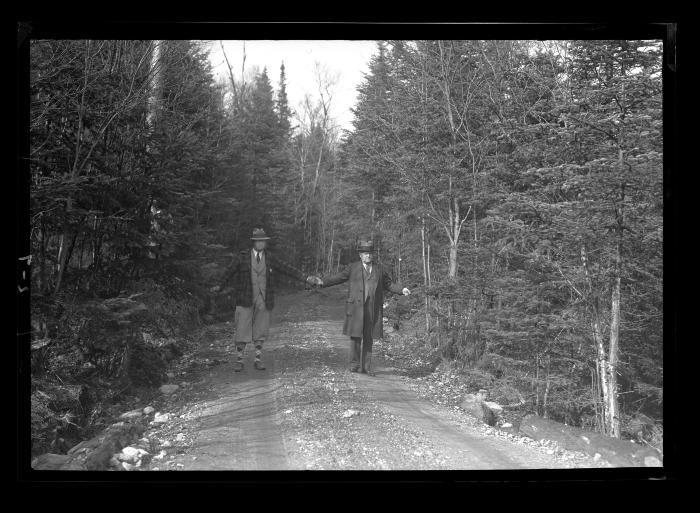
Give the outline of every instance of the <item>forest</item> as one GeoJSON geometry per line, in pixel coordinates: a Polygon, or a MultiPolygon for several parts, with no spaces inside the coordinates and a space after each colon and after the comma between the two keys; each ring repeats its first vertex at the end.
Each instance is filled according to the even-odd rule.
{"type": "Polygon", "coordinates": [[[475,388],[496,387],[539,415],[620,438],[632,438],[641,428],[644,442],[662,449],[663,431],[663,169],[662,42],[658,40],[380,40],[358,94],[352,129],[341,131],[331,114],[334,80],[319,68],[317,85],[298,108],[289,104],[284,63],[278,70],[255,69],[216,80],[207,52],[215,42],[179,40],[31,40],[30,54],[31,400],[32,451],[56,450],[98,425],[109,403],[162,382],[165,362],[181,351],[173,341],[195,326],[231,315],[231,302],[210,292],[233,254],[249,246],[251,229],[262,226],[272,237],[271,249],[305,272],[325,275],[356,259],[357,238],[372,237],[380,259],[398,281],[413,288],[410,303],[398,316],[425,345],[439,352],[442,362],[474,377],[475,388]]]}

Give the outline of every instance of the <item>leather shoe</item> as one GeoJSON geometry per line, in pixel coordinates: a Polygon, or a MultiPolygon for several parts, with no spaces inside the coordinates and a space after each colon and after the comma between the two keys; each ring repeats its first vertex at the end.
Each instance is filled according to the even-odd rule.
{"type": "Polygon", "coordinates": [[[257,359],[254,363],[254,368],[258,370],[265,370],[266,368],[262,362],[258,360],[257,359]]]}
{"type": "Polygon", "coordinates": [[[375,376],[375,372],[369,368],[368,368],[361,369],[360,373],[366,374],[370,376],[375,376]]]}
{"type": "Polygon", "coordinates": [[[349,368],[349,371],[352,372],[356,373],[359,372],[359,365],[354,365],[349,368]]]}
{"type": "Polygon", "coordinates": [[[236,362],[234,365],[234,372],[239,372],[243,370],[244,369],[244,365],[243,362],[236,362]]]}

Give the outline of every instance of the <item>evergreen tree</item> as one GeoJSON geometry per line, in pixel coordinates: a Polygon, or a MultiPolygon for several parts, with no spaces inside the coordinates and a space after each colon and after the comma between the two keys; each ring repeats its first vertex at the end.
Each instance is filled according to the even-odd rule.
{"type": "Polygon", "coordinates": [[[659,319],[661,280],[661,163],[660,55],[655,41],[526,42],[512,41],[391,41],[391,52],[379,50],[361,87],[354,126],[342,149],[345,186],[362,204],[343,207],[351,227],[361,230],[371,226],[388,244],[382,258],[400,253],[422,261],[426,285],[432,270],[435,300],[424,303],[439,322],[435,333],[444,355],[474,367],[508,377],[508,383],[532,394],[535,411],[580,425],[595,426],[618,437],[629,404],[614,405],[616,398],[632,397],[654,407],[662,381],[640,377],[650,369],[661,344],[659,319]],[[626,390],[617,390],[613,378],[598,384],[602,375],[621,376],[626,390]],[[430,264],[424,246],[446,248],[430,264]],[[384,186],[376,201],[368,200],[376,183],[384,186]],[[455,226],[461,228],[459,246],[454,244],[455,226]],[[374,206],[375,223],[366,222],[374,206]],[[421,256],[421,219],[425,227],[421,256]],[[595,389],[607,392],[598,398],[595,389]]]}
{"type": "Polygon", "coordinates": [[[393,133],[394,128],[390,103],[391,86],[384,44],[378,41],[376,55],[370,60],[368,73],[365,80],[358,88],[358,98],[354,113],[353,130],[347,139],[344,150],[353,156],[348,161],[351,165],[347,182],[352,188],[352,195],[357,199],[354,203],[354,217],[362,219],[361,225],[353,227],[356,233],[374,234],[378,232],[378,224],[382,215],[383,197],[387,193],[395,174],[387,158],[390,146],[396,142],[393,133]]]}
{"type": "Polygon", "coordinates": [[[291,129],[291,119],[292,113],[289,107],[286,89],[286,76],[284,63],[282,63],[280,67],[279,89],[278,90],[276,104],[276,108],[279,120],[280,130],[283,135],[288,136],[291,129]]]}

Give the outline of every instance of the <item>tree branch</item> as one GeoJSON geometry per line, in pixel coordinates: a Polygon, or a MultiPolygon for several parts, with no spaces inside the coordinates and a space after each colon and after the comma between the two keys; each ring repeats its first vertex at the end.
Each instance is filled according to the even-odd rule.
{"type": "Polygon", "coordinates": [[[601,128],[595,124],[578,118],[569,114],[564,114],[564,116],[572,120],[586,125],[594,129],[603,133],[609,137],[612,141],[617,141],[617,138],[611,133],[601,128]]]}
{"type": "Polygon", "coordinates": [[[461,231],[463,224],[466,220],[467,219],[472,208],[472,205],[470,205],[468,209],[468,211],[463,219],[460,221],[458,231],[461,231]]]}

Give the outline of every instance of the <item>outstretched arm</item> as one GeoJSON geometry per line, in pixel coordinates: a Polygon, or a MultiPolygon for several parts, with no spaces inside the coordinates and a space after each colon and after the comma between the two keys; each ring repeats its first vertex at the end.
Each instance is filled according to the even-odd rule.
{"type": "Polygon", "coordinates": [[[382,276],[383,285],[384,289],[399,295],[407,295],[411,294],[410,290],[398,284],[392,282],[390,276],[385,272],[383,272],[383,278],[382,276]]]}
{"type": "Polygon", "coordinates": [[[238,256],[234,256],[226,270],[221,278],[220,284],[212,288],[213,291],[218,291],[224,288],[229,281],[238,274],[238,265],[239,263],[238,256]]]}
{"type": "Polygon", "coordinates": [[[339,284],[348,281],[351,271],[351,265],[349,264],[342,270],[338,273],[334,275],[329,276],[322,279],[320,285],[323,287],[327,287],[339,284]]]}
{"type": "Polygon", "coordinates": [[[286,275],[294,279],[318,285],[320,285],[320,278],[313,276],[307,275],[295,267],[281,260],[274,258],[271,262],[275,270],[277,270],[286,275]]]}
{"type": "Polygon", "coordinates": [[[277,258],[273,258],[271,263],[274,271],[278,271],[294,279],[301,281],[306,281],[308,276],[295,267],[277,258]]]}

